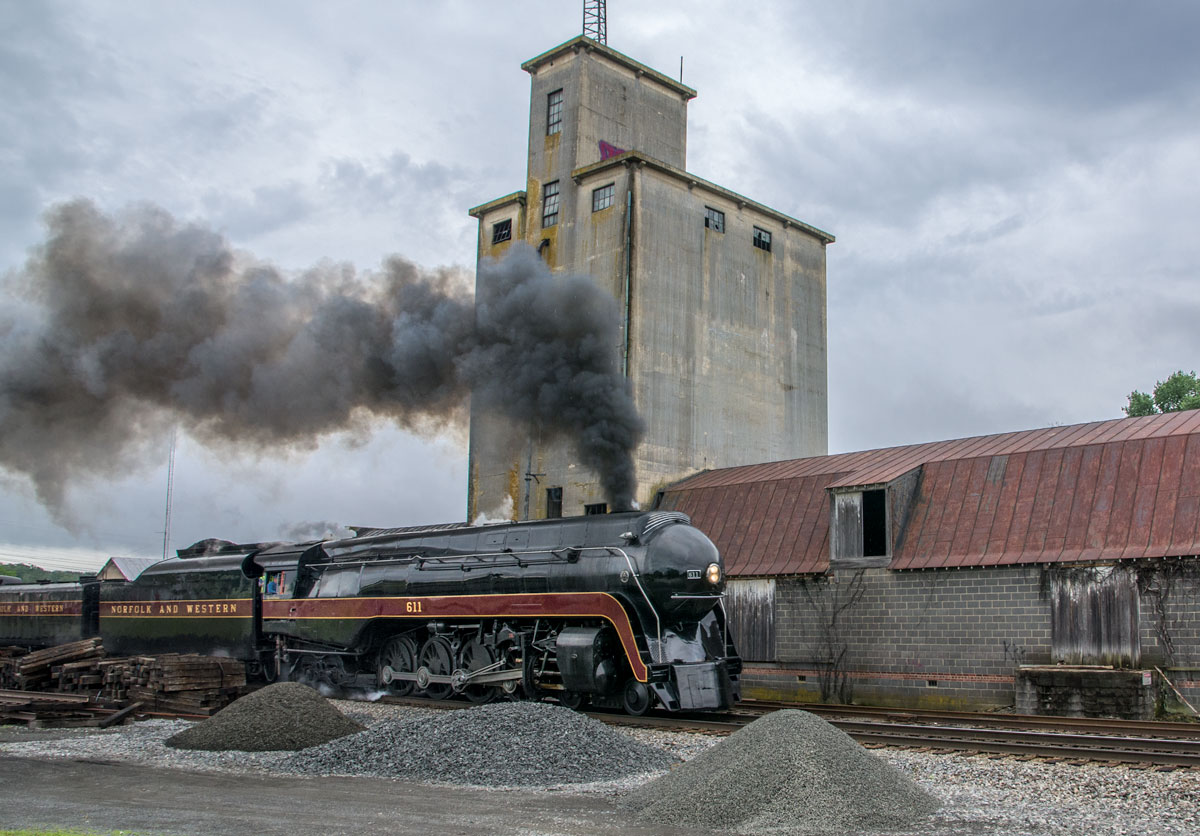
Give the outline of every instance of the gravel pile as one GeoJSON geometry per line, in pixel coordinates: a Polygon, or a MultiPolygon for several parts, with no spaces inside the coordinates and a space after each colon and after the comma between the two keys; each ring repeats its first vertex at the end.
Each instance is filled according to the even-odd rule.
{"type": "Polygon", "coordinates": [[[801,710],[783,710],[764,716],[674,770],[630,794],[625,803],[641,819],[654,822],[737,829],[741,833],[837,834],[906,826],[928,818],[939,806],[938,801],[902,772],[872,754],[824,720],[801,710]]]}
{"type": "MultiPolygon", "coordinates": [[[[941,801],[942,807],[930,818],[887,830],[888,836],[1112,836],[1193,836],[1200,833],[1200,770],[1163,771],[1096,764],[1049,763],[998,756],[968,756],[880,748],[873,753],[910,777],[941,801]]],[[[34,729],[0,725],[0,756],[71,760],[111,760],[166,769],[180,769],[251,776],[296,774],[281,768],[281,762],[295,758],[294,753],[166,749],[162,742],[190,725],[184,721],[152,720],[106,730],[34,729]]],[[[632,739],[667,749],[681,760],[697,758],[710,747],[722,745],[717,737],[642,729],[622,729],[632,739]]],[[[599,794],[617,801],[646,784],[645,773],[609,781],[586,784],[551,782],[521,786],[522,793],[599,794]]],[[[337,708],[366,725],[433,715],[430,709],[379,704],[336,702],[337,708]]],[[[345,774],[350,770],[333,763],[330,771],[345,774]]],[[[843,833],[863,834],[866,829],[844,828],[843,833]]],[[[528,832],[515,827],[509,832],[528,832]]]]}
{"type": "Polygon", "coordinates": [[[531,702],[501,702],[464,710],[387,719],[367,731],[300,752],[280,764],[280,768],[305,774],[354,774],[490,787],[505,787],[605,781],[668,769],[676,760],[660,748],[640,743],[592,718],[555,705],[531,702]]]}
{"type": "Polygon", "coordinates": [[[363,730],[363,726],[348,718],[312,688],[298,683],[276,683],[240,698],[207,720],[197,723],[167,739],[164,744],[173,748],[213,751],[235,750],[253,752],[288,750],[294,751],[322,744],[363,730]]]}

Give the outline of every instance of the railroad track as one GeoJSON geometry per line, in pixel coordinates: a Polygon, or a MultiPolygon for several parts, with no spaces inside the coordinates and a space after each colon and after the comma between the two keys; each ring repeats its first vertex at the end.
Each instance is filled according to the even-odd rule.
{"type": "Polygon", "coordinates": [[[1177,739],[1157,737],[1134,737],[1033,731],[1022,729],[991,729],[964,727],[950,727],[833,719],[832,723],[863,744],[916,747],[1049,758],[1181,767],[1200,767],[1200,741],[1193,739],[1177,739]]]}
{"type": "Polygon", "coordinates": [[[811,704],[799,705],[779,702],[745,701],[739,705],[739,712],[747,712],[756,717],[770,710],[799,707],[825,718],[858,719],[886,722],[952,726],[965,725],[981,728],[998,728],[1040,730],[1109,735],[1200,739],[1200,723],[1126,720],[1102,718],[1080,718],[895,708],[829,704],[811,704]]]}
{"type": "MultiPolygon", "coordinates": [[[[1200,769],[1200,724],[1142,721],[968,713],[836,705],[803,705],[746,701],[733,713],[717,716],[654,714],[638,717],[603,711],[587,711],[590,716],[612,725],[719,735],[729,735],[770,711],[797,707],[817,714],[864,745],[916,748],[950,752],[971,752],[1023,757],[1200,769]]],[[[386,702],[444,709],[470,708],[469,702],[384,698],[386,702]]]]}
{"type": "Polygon", "coordinates": [[[952,752],[970,752],[1038,758],[1200,769],[1200,728],[1199,724],[975,714],[962,712],[915,711],[847,706],[826,706],[747,703],[735,713],[720,719],[662,716],[637,718],[600,714],[593,715],[607,722],[715,734],[729,734],[772,710],[800,707],[818,714],[857,741],[868,746],[892,746],[952,752]]]}

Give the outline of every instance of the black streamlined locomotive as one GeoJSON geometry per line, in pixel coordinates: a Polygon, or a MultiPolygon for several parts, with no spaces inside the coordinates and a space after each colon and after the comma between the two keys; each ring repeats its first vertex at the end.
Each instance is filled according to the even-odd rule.
{"type": "Polygon", "coordinates": [[[740,660],[730,638],[723,607],[724,567],[715,545],[682,514],[668,512],[628,513],[480,526],[459,525],[398,529],[360,529],[353,538],[309,543],[240,545],[206,540],[147,569],[133,582],[100,585],[99,627],[106,649],[113,654],[179,652],[217,653],[241,658],[264,676],[441,698],[457,694],[480,703],[501,695],[539,698],[550,694],[571,707],[587,702],[640,714],[656,704],[673,711],[723,710],[739,699],[740,660]]]}

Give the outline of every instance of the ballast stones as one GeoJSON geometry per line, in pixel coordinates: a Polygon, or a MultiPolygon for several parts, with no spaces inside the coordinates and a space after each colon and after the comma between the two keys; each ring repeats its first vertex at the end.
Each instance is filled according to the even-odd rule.
{"type": "Polygon", "coordinates": [[[285,750],[294,751],[325,743],[363,730],[363,726],[348,718],[315,690],[303,684],[289,682],[270,685],[240,698],[207,720],[197,723],[167,739],[165,745],[176,748],[215,751],[241,750],[255,752],[285,750]]]}
{"type": "Polygon", "coordinates": [[[907,825],[929,816],[940,804],[902,772],[866,750],[847,735],[813,714],[798,710],[780,710],[763,717],[626,797],[625,803],[640,819],[659,823],[733,829],[743,833],[840,834],[907,825]]]}
{"type": "Polygon", "coordinates": [[[643,744],[587,716],[556,705],[533,702],[499,702],[467,709],[385,720],[366,731],[297,753],[281,766],[287,770],[310,774],[357,774],[432,782],[494,787],[513,787],[606,781],[669,768],[676,760],[660,748],[643,744]]]}

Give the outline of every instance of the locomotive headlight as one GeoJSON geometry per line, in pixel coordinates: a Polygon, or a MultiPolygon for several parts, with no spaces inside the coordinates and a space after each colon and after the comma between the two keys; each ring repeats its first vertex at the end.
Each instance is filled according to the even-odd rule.
{"type": "Polygon", "coordinates": [[[721,583],[722,576],[721,567],[716,563],[712,563],[707,567],[706,576],[709,583],[715,585],[721,583]]]}

